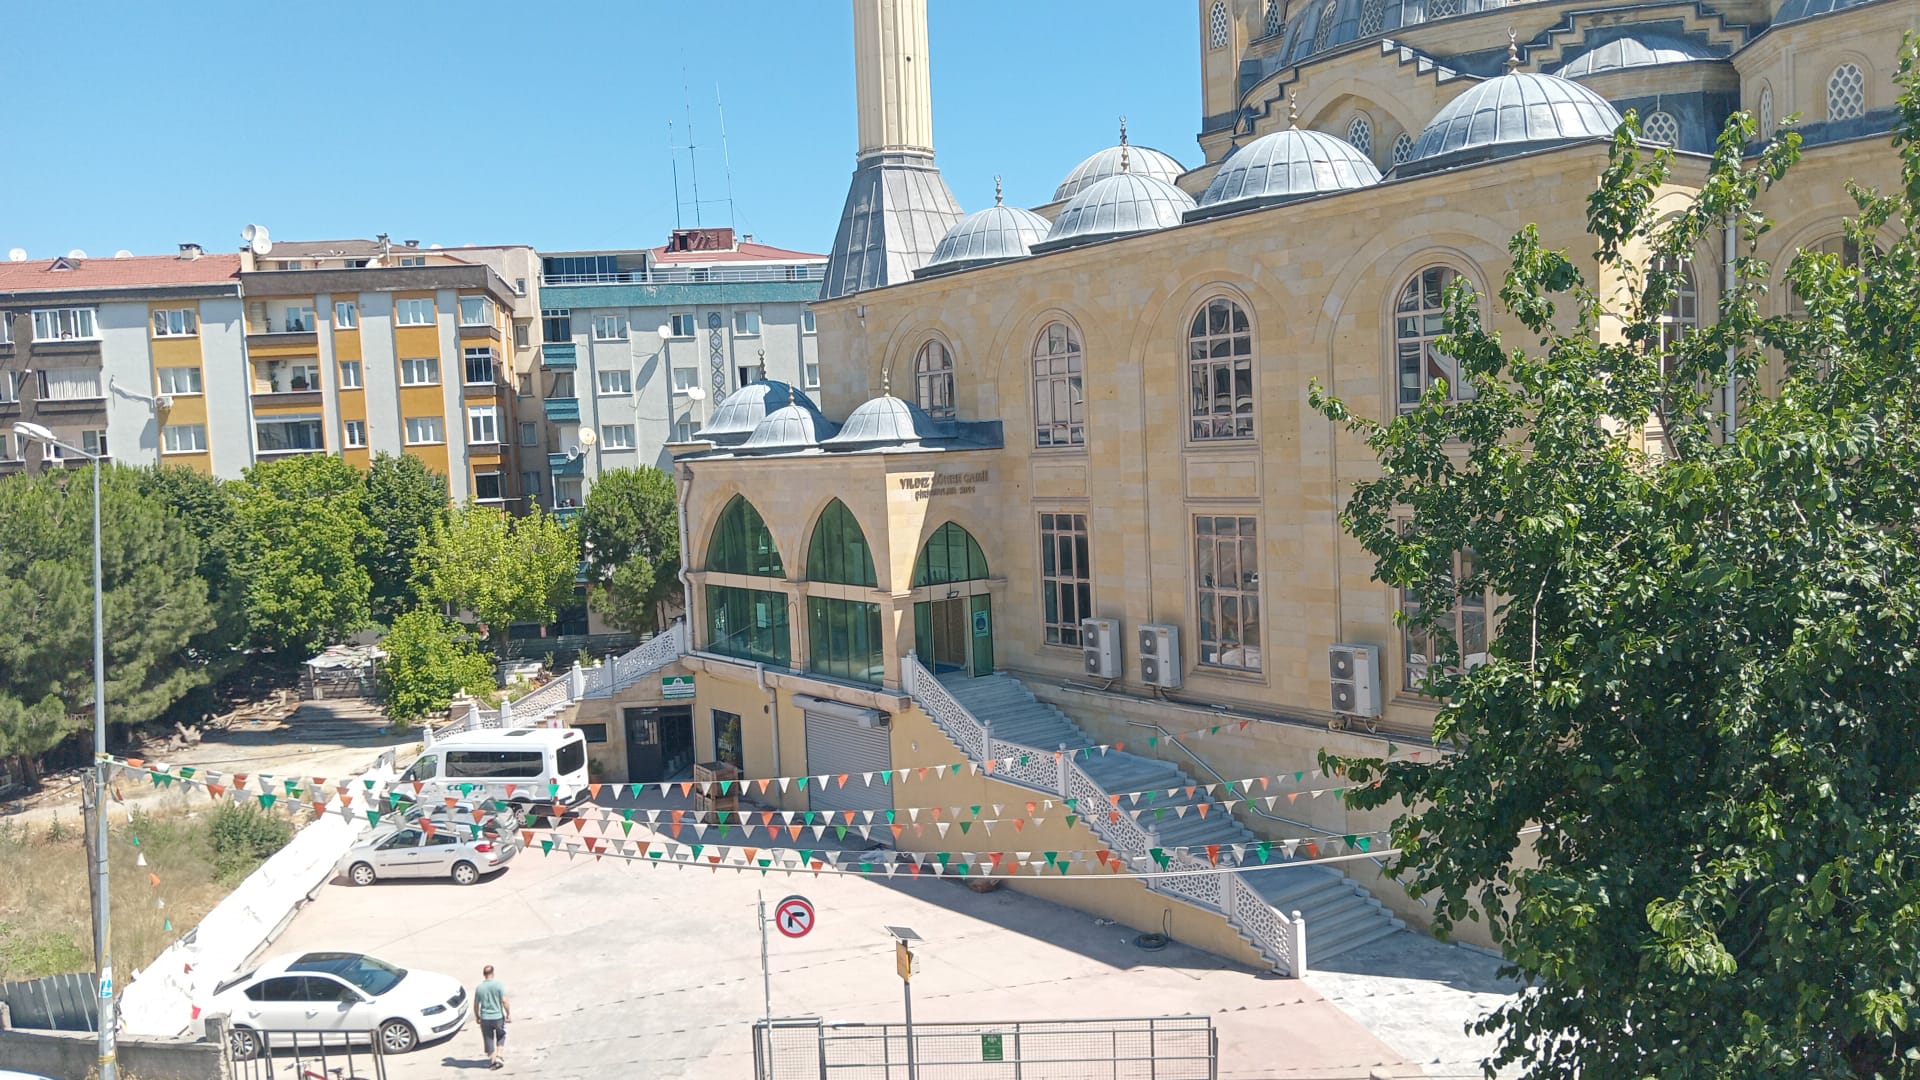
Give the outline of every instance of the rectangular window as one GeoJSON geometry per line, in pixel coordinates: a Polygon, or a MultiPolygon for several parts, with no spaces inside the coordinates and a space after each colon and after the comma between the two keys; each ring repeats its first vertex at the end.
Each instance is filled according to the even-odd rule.
{"type": "Polygon", "coordinates": [[[592,331],[593,339],[602,341],[625,340],[628,336],[626,316],[618,314],[593,316],[592,331]]]}
{"type": "Polygon", "coordinates": [[[582,723],[571,726],[582,733],[585,742],[591,744],[608,742],[608,725],[604,723],[582,723]]]}
{"type": "Polygon", "coordinates": [[[673,313],[670,318],[670,336],[676,338],[691,338],[695,336],[697,329],[697,322],[694,314],[690,312],[673,313]]]}
{"type": "Polygon", "coordinates": [[[493,406],[472,406],[468,408],[469,434],[469,442],[479,444],[498,443],[497,407],[493,406]]]}
{"type": "Polygon", "coordinates": [[[87,454],[102,457],[110,456],[107,444],[107,432],[103,429],[84,429],[82,433],[81,447],[87,454]]]}
{"type": "Polygon", "coordinates": [[[298,270],[303,269],[303,262],[300,260],[276,260],[275,270],[298,270]]]}
{"type": "MultiPolygon", "coordinates": [[[[1424,685],[1436,664],[1449,673],[1486,664],[1488,656],[1490,602],[1486,591],[1457,591],[1453,608],[1438,627],[1414,626],[1422,611],[1414,590],[1403,589],[1399,591],[1400,608],[1407,621],[1403,628],[1403,686],[1407,691],[1424,692],[1424,685]],[[1443,631],[1452,641],[1443,640],[1443,631]]],[[[1469,581],[1478,570],[1474,552],[1470,549],[1454,555],[1451,580],[1456,583],[1469,581]]]]}
{"type": "Polygon", "coordinates": [[[501,472],[488,472],[474,474],[474,498],[479,501],[488,502],[502,501],[504,497],[501,472]]]}
{"type": "Polygon", "coordinates": [[[431,298],[400,299],[396,304],[397,322],[399,326],[416,326],[433,325],[436,321],[434,302],[431,298]]]}
{"type": "Polygon", "coordinates": [[[877,604],[822,597],[808,597],[810,671],[850,680],[878,684],[883,680],[884,664],[880,611],[877,604]]]}
{"type": "Polygon", "coordinates": [[[1199,658],[1201,664],[1250,671],[1261,670],[1258,547],[1256,518],[1235,516],[1199,516],[1194,519],[1195,547],[1195,578],[1199,658]]]}
{"type": "Polygon", "coordinates": [[[35,342],[67,340],[92,340],[98,337],[95,319],[95,309],[90,307],[74,307],[76,308],[37,309],[32,312],[35,342]]]}
{"type": "Polygon", "coordinates": [[[635,448],[635,425],[604,425],[601,429],[604,448],[609,450],[630,449],[635,448]]]}
{"type": "Polygon", "coordinates": [[[1081,645],[1080,620],[1091,615],[1091,579],[1087,514],[1046,512],[1040,515],[1041,559],[1045,639],[1046,643],[1076,647],[1081,645]]]}
{"type": "Polygon", "coordinates": [[[576,397],[575,388],[574,373],[570,371],[556,371],[551,373],[551,385],[547,397],[564,399],[576,397]]]}
{"type": "Polygon", "coordinates": [[[24,373],[17,371],[0,372],[0,403],[17,403],[24,373]]]}
{"type": "MultiPolygon", "coordinates": [[[[12,329],[13,313],[0,310],[0,345],[8,345],[12,343],[11,335],[12,329]]],[[[0,460],[5,459],[1,455],[0,460]]]]}
{"type": "Polygon", "coordinates": [[[438,416],[410,417],[405,419],[406,441],[408,445],[440,444],[444,442],[444,431],[442,418],[438,416]]]}
{"type": "Polygon", "coordinates": [[[547,774],[545,756],[541,751],[465,751],[455,750],[447,754],[445,777],[484,780],[521,779],[529,782],[540,779],[547,774]]]}
{"type": "Polygon", "coordinates": [[[683,394],[697,387],[699,383],[699,372],[697,368],[673,368],[672,373],[672,388],[674,392],[683,394]]]}
{"type": "Polygon", "coordinates": [[[335,328],[343,330],[357,328],[358,323],[357,304],[353,301],[337,301],[334,306],[334,320],[335,328]]]}
{"type": "Polygon", "coordinates": [[[162,428],[163,449],[165,453],[174,454],[203,452],[207,450],[207,434],[205,425],[169,425],[162,428]]]}
{"type": "Polygon", "coordinates": [[[801,315],[801,327],[803,334],[813,334],[817,332],[815,314],[811,308],[803,308],[801,315]]]}
{"type": "Polygon", "coordinates": [[[495,382],[495,351],[490,347],[480,347],[463,349],[464,373],[465,383],[469,385],[489,385],[495,382]]]}
{"type": "Polygon", "coordinates": [[[402,267],[408,267],[425,266],[427,261],[425,256],[401,256],[398,260],[398,265],[402,267]]]}
{"type": "Polygon", "coordinates": [[[820,364],[816,361],[805,361],[804,366],[803,379],[805,388],[816,390],[820,388],[820,364]]]}
{"type": "Polygon", "coordinates": [[[364,448],[367,444],[365,420],[348,420],[343,423],[343,446],[350,448],[364,448]]]}
{"type": "Polygon", "coordinates": [[[319,366],[315,359],[259,361],[255,365],[254,394],[288,393],[316,391],[320,389],[319,366]]]}
{"type": "Polygon", "coordinates": [[[522,490],[526,497],[535,501],[541,490],[540,473],[536,471],[521,472],[521,480],[522,490]]]}
{"type": "Polygon", "coordinates": [[[536,422],[520,422],[519,427],[519,441],[522,446],[534,446],[538,444],[538,428],[536,422]]]}
{"type": "Polygon", "coordinates": [[[716,760],[731,764],[737,769],[744,769],[742,738],[742,717],[737,713],[715,709],[710,711],[710,715],[716,760]]]}
{"type": "Polygon", "coordinates": [[[316,417],[262,419],[256,423],[256,441],[260,453],[282,453],[320,451],[325,449],[321,419],[316,417]]]}
{"type": "Polygon", "coordinates": [[[564,308],[542,309],[543,342],[566,343],[572,340],[570,309],[564,308]]]}
{"type": "Polygon", "coordinates": [[[707,650],[724,655],[787,667],[790,661],[790,640],[787,597],[785,593],[707,584],[705,591],[707,650]]]}
{"type": "Polygon", "coordinates": [[[314,332],[316,328],[316,317],[314,307],[305,305],[289,305],[282,310],[282,332],[314,332]]]}
{"type": "Polygon", "coordinates": [[[514,324],[514,343],[516,348],[524,349],[530,347],[530,325],[524,321],[514,324]]]}
{"type": "Polygon", "coordinates": [[[195,336],[198,328],[197,313],[193,308],[179,308],[177,309],[155,309],[152,314],[154,337],[195,336]]]}
{"type": "Polygon", "coordinates": [[[598,390],[601,395],[623,395],[632,393],[631,378],[631,371],[623,368],[598,371],[598,390]]]}
{"type": "Polygon", "coordinates": [[[494,303],[489,297],[464,297],[459,298],[460,325],[472,327],[485,327],[494,325],[494,303]]]}
{"type": "Polygon", "coordinates": [[[349,269],[366,268],[369,264],[370,259],[361,258],[343,259],[343,267],[349,269]]]}
{"type": "Polygon", "coordinates": [[[95,399],[102,397],[100,373],[97,369],[79,368],[52,368],[37,371],[39,396],[41,400],[56,401],[95,399]]]}
{"type": "Polygon", "coordinates": [[[553,498],[555,507],[578,507],[583,496],[582,478],[576,476],[568,477],[555,475],[553,479],[553,498]]]}
{"type": "Polygon", "coordinates": [[[734,332],[736,336],[759,336],[761,332],[761,317],[759,311],[743,310],[734,312],[733,321],[734,332]]]}
{"type": "Polygon", "coordinates": [[[405,358],[401,362],[402,385],[411,386],[438,384],[439,380],[438,358],[405,358]]]}
{"type": "Polygon", "coordinates": [[[672,440],[677,443],[693,442],[695,427],[689,414],[682,414],[673,423],[671,433],[672,440]]]}
{"type": "Polygon", "coordinates": [[[344,389],[358,389],[363,387],[362,379],[363,375],[361,362],[356,360],[340,361],[338,366],[339,374],[339,388],[344,389]]]}
{"type": "Polygon", "coordinates": [[[159,393],[174,396],[202,394],[202,370],[196,366],[158,368],[159,393]]]}

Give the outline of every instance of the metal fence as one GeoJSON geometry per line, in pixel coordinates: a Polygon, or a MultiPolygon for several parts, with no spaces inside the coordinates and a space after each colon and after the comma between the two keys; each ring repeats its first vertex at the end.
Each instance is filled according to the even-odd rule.
{"type": "Polygon", "coordinates": [[[6,1005],[11,1026],[18,1029],[84,1031],[97,1031],[99,999],[95,996],[96,984],[92,973],[67,973],[25,981],[0,983],[0,1002],[6,1005]]]}
{"type": "Polygon", "coordinates": [[[997,1023],[922,1023],[913,1025],[914,1071],[909,1075],[905,1025],[886,1023],[827,1023],[814,1017],[754,1022],[755,1080],[1217,1080],[1217,1039],[1210,1019],[1201,1015],[1148,1018],[1024,1021],[997,1023]]]}
{"type": "Polygon", "coordinates": [[[376,1032],[298,1032],[245,1029],[226,1030],[223,1026],[209,1029],[209,1036],[221,1035],[226,1039],[226,1076],[234,1080],[386,1080],[385,1061],[376,1032]]]}

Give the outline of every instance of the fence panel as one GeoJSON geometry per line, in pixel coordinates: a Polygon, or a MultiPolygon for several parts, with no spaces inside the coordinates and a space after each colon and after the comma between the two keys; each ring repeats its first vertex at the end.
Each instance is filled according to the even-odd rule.
{"type": "Polygon", "coordinates": [[[97,1031],[97,1002],[93,975],[89,973],[65,973],[25,981],[0,983],[0,1002],[7,1004],[12,1028],[34,1030],[97,1031]]]}
{"type": "MultiPolygon", "coordinates": [[[[1153,1018],[915,1024],[913,1032],[916,1080],[1216,1080],[1218,1043],[1210,1019],[1201,1015],[1153,1018]]],[[[756,1080],[908,1080],[906,1028],[902,1024],[825,1023],[809,1019],[755,1023],[756,1080]]]]}

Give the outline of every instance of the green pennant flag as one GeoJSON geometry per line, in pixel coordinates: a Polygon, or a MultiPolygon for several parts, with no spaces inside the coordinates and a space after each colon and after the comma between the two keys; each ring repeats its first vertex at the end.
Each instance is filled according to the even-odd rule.
{"type": "Polygon", "coordinates": [[[806,824],[811,825],[824,823],[818,820],[818,812],[810,810],[806,812],[805,820],[806,824]]]}
{"type": "Polygon", "coordinates": [[[885,811],[885,817],[888,823],[891,824],[895,823],[897,819],[896,817],[897,811],[892,809],[885,811]]]}
{"type": "Polygon", "coordinates": [[[1235,792],[1235,781],[1229,780],[1225,782],[1224,791],[1225,795],[1233,795],[1235,792]]]}
{"type": "Polygon", "coordinates": [[[1398,750],[1397,746],[1390,741],[1388,743],[1388,756],[1391,757],[1397,754],[1398,750]]]}
{"type": "Polygon", "coordinates": [[[663,852],[657,848],[649,851],[648,853],[649,857],[655,860],[658,860],[662,858],[663,852]]]}
{"type": "Polygon", "coordinates": [[[1163,869],[1167,868],[1170,864],[1171,856],[1159,847],[1150,848],[1150,854],[1158,865],[1163,869]]]}
{"type": "Polygon", "coordinates": [[[1370,850],[1371,842],[1371,837],[1361,836],[1356,839],[1355,844],[1362,853],[1366,853],[1370,850]]]}
{"type": "Polygon", "coordinates": [[[796,787],[798,791],[803,792],[810,777],[802,775],[795,778],[796,787]]]}
{"type": "Polygon", "coordinates": [[[379,821],[380,815],[378,811],[374,809],[370,809],[365,812],[370,826],[376,826],[379,821]]]}
{"type": "Polygon", "coordinates": [[[1272,847],[1272,843],[1268,841],[1261,841],[1256,845],[1260,861],[1263,863],[1269,861],[1272,847]]]}
{"type": "Polygon", "coordinates": [[[1064,800],[1064,804],[1072,811],[1077,811],[1077,798],[1068,798],[1064,800]]]}
{"type": "Polygon", "coordinates": [[[942,852],[936,854],[937,859],[943,868],[947,867],[952,853],[942,852]]]}
{"type": "Polygon", "coordinates": [[[638,798],[641,794],[644,787],[643,783],[630,783],[627,785],[631,797],[638,798]]]}
{"type": "Polygon", "coordinates": [[[277,796],[269,793],[263,793],[258,797],[261,805],[264,809],[271,809],[277,796]]]}
{"type": "Polygon", "coordinates": [[[952,870],[961,876],[966,876],[969,872],[969,864],[963,862],[955,865],[952,870]]]}
{"type": "Polygon", "coordinates": [[[1165,808],[1155,807],[1153,811],[1154,818],[1156,821],[1164,818],[1165,814],[1165,808]]]}
{"type": "Polygon", "coordinates": [[[137,847],[141,845],[141,841],[139,837],[136,836],[131,838],[132,845],[137,847]]]}
{"type": "Polygon", "coordinates": [[[692,858],[696,860],[699,858],[704,848],[704,845],[698,844],[691,845],[692,858]]]}
{"type": "Polygon", "coordinates": [[[1151,804],[1159,799],[1161,792],[1157,789],[1145,793],[1147,801],[1151,804]]]}
{"type": "Polygon", "coordinates": [[[1341,837],[1350,850],[1357,847],[1357,838],[1353,835],[1349,834],[1341,837]]]}
{"type": "Polygon", "coordinates": [[[771,863],[771,858],[761,858],[756,860],[757,864],[763,868],[763,876],[766,872],[765,868],[770,867],[771,863]]]}
{"type": "Polygon", "coordinates": [[[811,861],[813,853],[813,849],[800,849],[799,852],[803,864],[811,861]]]}
{"type": "Polygon", "coordinates": [[[474,786],[471,782],[459,784],[459,789],[464,797],[471,796],[474,786]]]}
{"type": "Polygon", "coordinates": [[[297,781],[289,779],[283,782],[286,791],[289,796],[293,795],[297,788],[297,781]]]}
{"type": "Polygon", "coordinates": [[[969,833],[972,822],[970,821],[962,821],[958,823],[964,835],[969,833]]]}
{"type": "Polygon", "coordinates": [[[977,820],[980,816],[981,806],[977,804],[970,807],[973,818],[977,820]]]}
{"type": "Polygon", "coordinates": [[[550,798],[557,799],[559,787],[558,783],[549,783],[549,792],[550,798]]]}
{"type": "Polygon", "coordinates": [[[167,933],[171,933],[173,930],[172,924],[170,918],[163,920],[163,932],[167,933]]]}
{"type": "Polygon", "coordinates": [[[730,779],[724,779],[720,782],[722,795],[727,795],[731,793],[735,781],[730,779]]]}
{"type": "Polygon", "coordinates": [[[184,778],[190,779],[195,775],[196,771],[195,767],[189,766],[179,767],[178,775],[184,778]]]}
{"type": "Polygon", "coordinates": [[[1148,739],[1148,744],[1150,748],[1157,747],[1158,740],[1158,736],[1150,736],[1148,739]]]}
{"type": "Polygon", "coordinates": [[[1026,754],[1022,754],[1019,760],[1021,765],[1024,766],[1028,765],[1030,761],[1030,755],[1026,754]]]}
{"type": "Polygon", "coordinates": [[[880,773],[883,784],[891,784],[892,770],[884,770],[880,773]]]}
{"type": "Polygon", "coordinates": [[[1056,868],[1061,875],[1066,875],[1069,871],[1069,865],[1067,860],[1061,860],[1056,864],[1056,868]]]}
{"type": "Polygon", "coordinates": [[[403,796],[397,791],[391,791],[388,795],[390,808],[397,808],[403,800],[403,796]]]}
{"type": "Polygon", "coordinates": [[[721,838],[726,838],[729,834],[733,826],[723,820],[719,825],[721,838]]]}
{"type": "Polygon", "coordinates": [[[1220,725],[1214,725],[1211,729],[1210,734],[1217,735],[1221,729],[1220,725]]]}
{"type": "Polygon", "coordinates": [[[623,820],[630,825],[633,819],[633,812],[632,808],[625,808],[621,811],[623,818],[623,820]]]}
{"type": "Polygon", "coordinates": [[[362,780],[366,790],[370,791],[373,789],[375,782],[373,779],[362,780]]]}
{"type": "Polygon", "coordinates": [[[837,825],[835,828],[838,839],[844,840],[846,836],[847,830],[846,825],[837,825]]]}
{"type": "Polygon", "coordinates": [[[471,838],[475,840],[479,839],[481,832],[480,826],[476,823],[469,823],[469,827],[471,832],[471,838]]]}
{"type": "Polygon", "coordinates": [[[1047,866],[1051,866],[1055,864],[1058,856],[1058,852],[1052,851],[1043,852],[1047,866]]]}
{"type": "Polygon", "coordinates": [[[623,830],[623,835],[630,835],[633,826],[630,818],[621,822],[621,826],[623,830]]]}
{"type": "Polygon", "coordinates": [[[950,766],[952,776],[958,776],[962,768],[961,763],[955,763],[950,766]]]}
{"type": "Polygon", "coordinates": [[[1067,827],[1071,828],[1077,823],[1077,815],[1070,814],[1066,816],[1067,827]]]}
{"type": "Polygon", "coordinates": [[[862,873],[871,874],[874,872],[874,864],[870,862],[863,862],[858,865],[862,873]]]}
{"type": "Polygon", "coordinates": [[[550,855],[554,842],[550,839],[544,839],[540,841],[543,855],[550,855]]]}
{"type": "Polygon", "coordinates": [[[1296,771],[1294,774],[1294,780],[1298,782],[1302,781],[1305,775],[1304,771],[1296,771]]]}

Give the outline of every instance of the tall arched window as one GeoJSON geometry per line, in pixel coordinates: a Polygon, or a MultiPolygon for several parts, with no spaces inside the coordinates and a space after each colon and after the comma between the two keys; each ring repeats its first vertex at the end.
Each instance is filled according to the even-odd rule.
{"type": "Polygon", "coordinates": [[[916,652],[937,674],[960,673],[983,676],[994,669],[991,597],[983,583],[989,574],[986,558],[976,540],[960,525],[948,521],[935,530],[916,558],[911,585],[920,592],[914,606],[916,652]]]}
{"type": "Polygon", "coordinates": [[[1264,16],[1264,29],[1265,35],[1270,37],[1284,34],[1285,24],[1285,10],[1283,0],[1266,0],[1264,16]]]}
{"type": "Polygon", "coordinates": [[[1191,322],[1188,339],[1191,439],[1198,440],[1253,438],[1254,432],[1251,332],[1249,319],[1244,309],[1227,297],[1215,297],[1200,308],[1191,322]]]}
{"type": "Polygon", "coordinates": [[[987,561],[978,543],[968,531],[954,522],[947,522],[934,532],[917,557],[911,584],[915,588],[984,579],[989,576],[987,561]]]}
{"type": "Polygon", "coordinates": [[[931,416],[938,418],[949,418],[955,415],[954,396],[954,372],[951,354],[944,344],[937,340],[930,340],[921,347],[915,359],[915,375],[917,402],[931,416]]]}
{"type": "Polygon", "coordinates": [[[834,498],[823,511],[812,533],[807,562],[807,576],[810,581],[875,587],[877,583],[874,562],[863,531],[851,512],[840,500],[834,498]]]}
{"type": "Polygon", "coordinates": [[[1674,285],[1674,291],[1659,319],[1659,347],[1664,350],[1670,348],[1682,338],[1696,330],[1699,325],[1698,294],[1694,272],[1690,260],[1682,260],[1678,267],[1678,278],[1674,285]]]}
{"type": "Polygon", "coordinates": [[[1347,134],[1347,141],[1364,155],[1372,157],[1372,139],[1373,129],[1370,121],[1365,115],[1355,117],[1351,122],[1347,134]]]}
{"type": "Polygon", "coordinates": [[[782,562],[770,532],[758,511],[744,496],[736,495],[728,503],[717,520],[709,542],[706,567],[708,571],[771,577],[784,576],[782,562]]]}
{"type": "Polygon", "coordinates": [[[1393,144],[1391,158],[1393,165],[1401,164],[1411,159],[1416,143],[1414,136],[1410,133],[1402,131],[1396,138],[1393,144]]]}
{"type": "Polygon", "coordinates": [[[1863,115],[1866,110],[1865,79],[1862,69],[1853,63],[1844,63],[1835,69],[1826,84],[1828,120],[1845,120],[1863,115]]]}
{"type": "Polygon", "coordinates": [[[1313,40],[1313,51],[1317,52],[1326,48],[1332,32],[1337,9],[1336,6],[1337,0],[1327,0],[1321,9],[1313,40]]]}
{"type": "MultiPolygon", "coordinates": [[[[791,657],[787,595],[782,592],[708,583],[704,589],[707,650],[717,653],[786,667],[791,657]]],[[[753,505],[737,494],[721,512],[708,543],[706,571],[776,578],[783,576],[783,567],[769,530],[753,505]]]]}
{"type": "Polygon", "coordinates": [[[1764,83],[1761,88],[1758,103],[1759,136],[1764,139],[1772,136],[1775,132],[1773,92],[1770,85],[1764,83]]]}
{"type": "Polygon", "coordinates": [[[1445,380],[1450,400],[1468,399],[1475,396],[1474,390],[1461,376],[1455,359],[1440,352],[1436,342],[1441,338],[1446,289],[1462,275],[1450,267],[1433,265],[1414,274],[1404,286],[1396,305],[1395,324],[1395,357],[1397,380],[1397,403],[1401,411],[1411,410],[1417,405],[1428,386],[1437,379],[1445,380]]]}
{"type": "Polygon", "coordinates": [[[1209,12],[1209,49],[1223,49],[1229,42],[1229,20],[1225,0],[1216,0],[1209,12]]]}
{"type": "Polygon", "coordinates": [[[1381,33],[1384,27],[1384,12],[1385,0],[1363,0],[1358,29],[1359,36],[1366,37],[1381,33]]]}
{"type": "MultiPolygon", "coordinates": [[[[809,637],[808,670],[861,682],[878,683],[883,679],[884,661],[880,606],[872,602],[817,595],[808,597],[809,637]]],[[[871,550],[855,517],[838,498],[828,504],[815,526],[809,545],[808,577],[811,582],[870,587],[877,585],[871,550]]]]}
{"type": "Polygon", "coordinates": [[[1642,128],[1642,135],[1646,142],[1672,147],[1677,147],[1679,139],[1679,126],[1676,116],[1663,110],[1658,110],[1648,114],[1642,128]]]}
{"type": "Polygon", "coordinates": [[[1036,447],[1078,446],[1084,443],[1085,409],[1082,347],[1072,329],[1061,321],[1048,324],[1036,340],[1032,356],[1036,447]]]}

